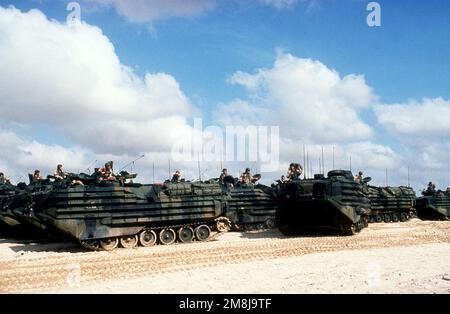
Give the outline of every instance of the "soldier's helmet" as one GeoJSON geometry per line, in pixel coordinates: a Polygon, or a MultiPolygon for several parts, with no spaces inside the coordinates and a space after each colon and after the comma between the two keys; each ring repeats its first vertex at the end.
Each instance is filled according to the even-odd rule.
{"type": "Polygon", "coordinates": [[[359,171],[359,175],[362,176],[363,174],[363,172],[361,171],[359,171]]]}
{"type": "Polygon", "coordinates": [[[245,172],[247,173],[250,172],[250,168],[246,168],[245,172]]]}

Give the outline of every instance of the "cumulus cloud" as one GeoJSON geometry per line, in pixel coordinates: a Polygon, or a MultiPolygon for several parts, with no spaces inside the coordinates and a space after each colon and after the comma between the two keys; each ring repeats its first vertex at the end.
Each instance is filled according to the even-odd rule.
{"type": "Polygon", "coordinates": [[[78,146],[67,148],[56,144],[46,145],[33,140],[26,140],[11,131],[5,130],[0,130],[0,149],[1,171],[5,173],[12,178],[14,182],[23,181],[27,181],[27,171],[31,172],[39,168],[44,174],[52,172],[58,163],[62,163],[73,171],[81,171],[87,163],[87,154],[86,150],[78,146]]]}
{"type": "MultiPolygon", "coordinates": [[[[279,125],[281,134],[280,143],[280,158],[279,169],[269,176],[273,177],[285,172],[290,162],[295,161],[305,163],[303,150],[304,144],[309,163],[305,166],[309,176],[319,173],[323,167],[326,173],[333,168],[333,154],[334,156],[334,169],[350,169],[350,159],[353,171],[361,170],[374,178],[374,184],[384,185],[386,169],[401,169],[404,165],[404,158],[387,145],[371,142],[375,131],[361,119],[361,111],[372,109],[377,102],[377,96],[371,87],[367,85],[363,76],[354,74],[342,76],[319,61],[299,58],[287,53],[279,53],[272,68],[257,70],[253,73],[237,72],[229,78],[229,82],[244,87],[248,95],[247,100],[237,99],[227,104],[222,104],[216,112],[217,122],[227,125],[237,122],[244,125],[279,125]],[[322,161],[322,148],[324,152],[322,161]]],[[[391,184],[406,184],[403,176],[392,180],[391,184]]]]}
{"type": "MultiPolygon", "coordinates": [[[[375,110],[378,116],[387,106],[378,105],[378,97],[362,76],[354,74],[342,76],[319,61],[299,58],[289,54],[279,54],[272,68],[257,70],[253,73],[237,72],[228,79],[230,83],[243,86],[247,92],[247,99],[238,99],[219,107],[216,116],[222,117],[223,125],[238,121],[244,124],[271,125],[279,125],[281,134],[280,143],[280,168],[269,176],[273,177],[285,172],[289,163],[295,160],[304,163],[303,147],[305,143],[309,159],[309,176],[319,172],[319,159],[324,163],[325,173],[333,168],[333,150],[335,168],[350,169],[350,159],[353,172],[360,170],[373,178],[372,184],[384,186],[386,182],[386,170],[388,170],[388,184],[393,185],[408,185],[408,166],[410,170],[410,184],[418,190],[430,179],[444,185],[445,175],[437,170],[448,162],[448,146],[446,141],[435,142],[427,138],[413,137],[398,138],[398,132],[391,141],[396,146],[388,145],[386,141],[375,143],[375,135],[379,135],[380,126],[370,126],[363,120],[361,112],[375,110]],[[322,147],[324,151],[324,162],[322,159],[322,147]]],[[[405,117],[405,112],[389,112],[384,115],[390,122],[405,117]]],[[[421,115],[426,120],[431,117],[422,111],[421,115]]],[[[440,111],[433,107],[433,112],[440,111]]],[[[407,103],[405,110],[410,107],[407,103]]]]}
{"type": "Polygon", "coordinates": [[[434,181],[439,187],[443,188],[449,185],[448,178],[448,162],[450,158],[450,101],[439,97],[437,98],[425,98],[421,101],[413,100],[404,103],[392,104],[381,104],[374,107],[374,110],[380,124],[386,128],[390,134],[400,142],[404,153],[413,169],[415,180],[419,182],[422,187],[429,181],[434,181]]]}
{"type": "Polygon", "coordinates": [[[261,69],[252,74],[238,71],[230,78],[230,82],[245,87],[249,94],[250,101],[256,102],[255,106],[268,108],[272,110],[271,120],[266,122],[282,126],[284,136],[293,139],[300,139],[313,142],[339,142],[365,140],[372,138],[373,130],[360,118],[360,112],[374,104],[377,98],[371,87],[367,85],[363,76],[352,74],[342,77],[335,71],[318,61],[307,59],[298,58],[290,54],[280,53],[277,58],[272,69],[261,69]]]}
{"type": "Polygon", "coordinates": [[[377,105],[374,109],[380,123],[393,132],[401,135],[436,136],[447,136],[450,140],[450,101],[442,98],[436,98],[432,99],[424,99],[420,102],[412,100],[405,104],[399,104],[377,105]]]}
{"type": "Polygon", "coordinates": [[[24,13],[14,8],[0,8],[0,77],[1,119],[5,121],[29,124],[43,124],[59,131],[77,143],[98,153],[103,153],[113,151],[119,154],[130,152],[159,150],[170,151],[172,140],[190,136],[191,129],[186,120],[193,112],[194,108],[182,91],[177,81],[170,75],[163,73],[147,73],[143,79],[136,75],[132,69],[122,64],[114,50],[114,46],[99,28],[85,23],[71,26],[48,20],[40,11],[34,10],[24,13]]]}
{"type": "Polygon", "coordinates": [[[214,112],[214,117],[215,121],[221,125],[225,126],[230,125],[257,125],[267,123],[272,110],[266,108],[253,106],[248,102],[240,99],[236,99],[229,103],[220,105],[217,111],[214,112]]]}
{"type": "MultiPolygon", "coordinates": [[[[90,170],[108,160],[114,160],[118,170],[142,153],[146,157],[139,161],[139,180],[151,182],[153,165],[155,165],[155,180],[160,181],[168,178],[168,161],[171,157],[172,145],[177,142],[191,142],[203,135],[188,124],[196,111],[174,77],[165,73],[148,73],[143,77],[138,76],[132,69],[121,63],[114,50],[114,46],[99,28],[85,23],[69,26],[49,19],[37,9],[25,13],[13,8],[0,8],[0,99],[1,121],[0,134],[0,169],[13,177],[14,182],[26,180],[26,172],[39,168],[45,174],[52,173],[57,163],[63,163],[69,171],[86,171],[86,167],[91,164],[90,170]],[[69,143],[69,147],[39,142],[31,132],[34,127],[38,129],[43,126],[51,133],[58,133],[58,137],[69,143]],[[19,134],[28,132],[28,137],[19,134]]],[[[198,178],[197,161],[172,161],[172,170],[179,168],[185,171],[186,179],[198,178]]],[[[206,169],[214,169],[205,164],[206,169]]],[[[219,171],[212,170],[209,175],[219,171]]],[[[220,167],[218,162],[213,167],[220,167]]]]}

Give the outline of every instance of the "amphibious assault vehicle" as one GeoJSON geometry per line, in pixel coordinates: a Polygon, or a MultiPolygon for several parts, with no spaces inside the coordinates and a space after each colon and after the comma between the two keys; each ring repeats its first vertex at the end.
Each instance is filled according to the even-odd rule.
{"type": "Polygon", "coordinates": [[[226,208],[226,198],[219,184],[209,183],[169,183],[158,185],[146,185],[128,182],[137,176],[122,172],[115,181],[98,181],[97,175],[71,175],[61,182],[44,191],[33,192],[31,205],[13,210],[16,216],[21,216],[31,223],[40,224],[51,231],[61,233],[79,241],[85,248],[94,249],[114,250],[119,244],[125,248],[130,248],[139,244],[143,246],[151,246],[159,242],[166,245],[177,242],[205,241],[218,234],[230,230],[230,221],[224,216],[226,208]],[[74,180],[81,181],[85,185],[70,185],[74,180]]]}
{"type": "Polygon", "coordinates": [[[428,190],[423,191],[421,197],[417,198],[416,203],[417,216],[421,219],[440,220],[446,220],[450,219],[450,192],[447,188],[447,191],[439,191],[427,189],[428,190]]]}
{"type": "Polygon", "coordinates": [[[412,188],[400,186],[401,187],[379,187],[368,185],[369,180],[365,180],[368,182],[362,184],[362,190],[370,200],[371,204],[370,222],[391,222],[406,221],[415,215],[415,208],[414,210],[416,194],[412,188]]]}
{"type": "Polygon", "coordinates": [[[278,189],[278,197],[279,207],[276,214],[278,228],[285,234],[290,235],[297,233],[307,227],[330,227],[340,229],[341,233],[347,235],[354,235],[368,225],[368,219],[370,212],[370,201],[362,192],[359,184],[355,183],[354,178],[351,171],[339,170],[329,171],[326,178],[322,175],[315,175],[313,179],[298,180],[290,181],[279,184],[278,189]]]}

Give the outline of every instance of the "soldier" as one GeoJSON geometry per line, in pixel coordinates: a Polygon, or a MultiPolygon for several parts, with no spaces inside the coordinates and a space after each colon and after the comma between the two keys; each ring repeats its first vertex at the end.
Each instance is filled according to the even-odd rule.
{"type": "Polygon", "coordinates": [[[290,180],[299,180],[302,173],[302,168],[300,164],[291,163],[288,170],[287,175],[287,179],[290,180]]]}
{"type": "Polygon", "coordinates": [[[303,169],[301,165],[300,164],[296,164],[297,178],[297,179],[301,179],[300,178],[303,172],[303,169]]]}
{"type": "MultiPolygon", "coordinates": [[[[68,173],[64,171],[63,165],[62,164],[58,164],[60,165],[57,165],[57,168],[54,174],[55,179],[58,180],[64,180],[68,175],[68,173]]],[[[84,183],[82,181],[78,180],[72,180],[71,183],[71,185],[84,185],[84,183]]]]}
{"type": "Polygon", "coordinates": [[[361,184],[363,181],[363,172],[361,171],[359,171],[357,177],[356,175],[354,179],[356,183],[361,184]]]}
{"type": "Polygon", "coordinates": [[[104,167],[99,169],[98,171],[101,175],[100,181],[104,180],[105,181],[115,181],[116,179],[116,178],[113,174],[112,168],[110,163],[105,163],[104,167]]]}
{"type": "Polygon", "coordinates": [[[287,173],[287,178],[288,180],[292,180],[295,172],[295,167],[294,163],[291,163],[289,166],[287,173]]]}
{"type": "Polygon", "coordinates": [[[55,170],[54,175],[55,179],[59,180],[63,180],[67,175],[67,174],[68,173],[64,172],[63,165],[59,164],[57,166],[56,172],[55,170]]]}
{"type": "Polygon", "coordinates": [[[434,184],[430,181],[428,184],[427,191],[430,192],[435,192],[435,184],[434,184]]]}
{"type": "Polygon", "coordinates": [[[240,179],[241,183],[248,184],[249,184],[253,182],[253,177],[250,171],[250,168],[246,168],[245,172],[241,175],[240,179]]]}
{"type": "Polygon", "coordinates": [[[3,172],[0,172],[0,184],[10,185],[11,183],[10,179],[9,178],[5,176],[3,172]]]}
{"type": "Polygon", "coordinates": [[[227,169],[223,169],[219,179],[221,184],[222,184],[233,187],[235,184],[235,178],[234,180],[233,176],[229,175],[227,169]]]}
{"type": "Polygon", "coordinates": [[[284,175],[281,175],[280,182],[282,183],[286,182],[286,179],[284,175]]]}
{"type": "Polygon", "coordinates": [[[40,173],[40,170],[35,170],[33,176],[33,180],[36,181],[43,180],[43,178],[40,173]]]}
{"type": "Polygon", "coordinates": [[[181,181],[181,172],[178,170],[177,169],[173,176],[171,182],[173,183],[177,183],[181,181]]]}
{"type": "Polygon", "coordinates": [[[225,167],[222,171],[221,175],[220,175],[219,179],[221,183],[224,183],[224,178],[228,176],[228,172],[226,168],[225,167]]]}

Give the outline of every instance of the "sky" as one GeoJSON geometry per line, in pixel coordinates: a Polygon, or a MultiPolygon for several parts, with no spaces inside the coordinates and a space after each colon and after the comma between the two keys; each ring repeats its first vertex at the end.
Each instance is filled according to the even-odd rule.
{"type": "Polygon", "coordinates": [[[269,184],[286,172],[288,164],[293,161],[304,163],[303,146],[308,153],[311,173],[331,170],[334,156],[335,168],[349,169],[353,171],[363,170],[375,185],[412,185],[418,193],[431,180],[441,189],[450,185],[450,3],[446,1],[379,1],[381,26],[368,27],[369,1],[359,0],[336,1],[332,0],[173,0],[169,1],[79,0],[80,22],[68,24],[67,16],[78,10],[67,10],[68,1],[55,0],[4,1],[0,0],[0,169],[16,182],[25,180],[26,173],[37,168],[51,174],[58,163],[63,163],[69,172],[88,171],[111,159],[119,168],[144,155],[134,166],[142,182],[162,181],[169,176],[169,170],[181,169],[187,179],[216,177],[224,165],[235,176],[246,167],[263,174],[263,183],[269,184]],[[234,161],[222,156],[219,161],[176,160],[172,154],[173,145],[190,143],[193,138],[206,138],[194,124],[196,118],[202,118],[203,127],[217,126],[217,134],[206,134],[216,140],[228,126],[277,126],[279,130],[279,165],[265,172],[261,160],[234,161]]]}

